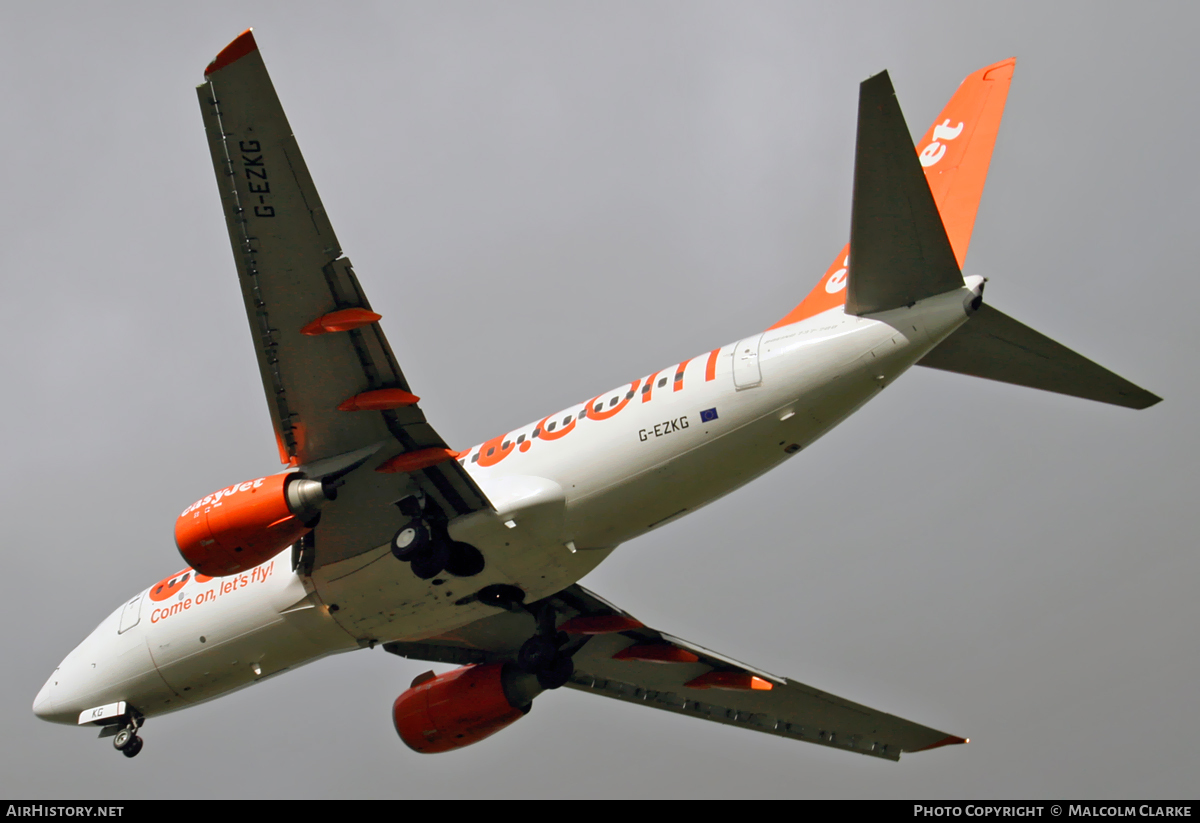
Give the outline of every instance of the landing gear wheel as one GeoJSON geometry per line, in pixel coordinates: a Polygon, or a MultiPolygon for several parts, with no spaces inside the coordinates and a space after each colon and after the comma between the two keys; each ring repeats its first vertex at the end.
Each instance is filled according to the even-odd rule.
{"type": "Polygon", "coordinates": [[[451,574],[457,577],[471,577],[481,572],[485,565],[484,557],[474,546],[461,542],[450,542],[449,547],[449,559],[445,569],[451,574]]]}
{"type": "Polygon", "coordinates": [[[142,750],[143,744],[142,737],[134,735],[131,742],[120,751],[128,758],[135,757],[142,750]]]}
{"type": "Polygon", "coordinates": [[[537,672],[536,677],[539,685],[546,690],[553,690],[561,687],[568,682],[574,671],[572,659],[565,656],[559,656],[547,667],[537,672]]]}
{"type": "Polygon", "coordinates": [[[129,728],[123,728],[116,733],[113,740],[113,747],[119,751],[124,751],[132,745],[134,741],[138,739],[134,731],[129,728]]]}
{"type": "Polygon", "coordinates": [[[413,572],[419,579],[426,580],[432,579],[445,570],[450,559],[450,552],[445,543],[435,542],[429,544],[411,559],[411,567],[413,572]]]}
{"type": "Polygon", "coordinates": [[[430,542],[430,532],[428,527],[421,519],[413,519],[396,533],[391,542],[391,549],[394,556],[399,560],[405,562],[413,560],[430,542]]]}
{"type": "Polygon", "coordinates": [[[524,671],[531,674],[538,674],[542,671],[553,666],[559,656],[558,648],[552,639],[541,635],[535,635],[524,642],[518,653],[517,660],[518,666],[524,671]]]}

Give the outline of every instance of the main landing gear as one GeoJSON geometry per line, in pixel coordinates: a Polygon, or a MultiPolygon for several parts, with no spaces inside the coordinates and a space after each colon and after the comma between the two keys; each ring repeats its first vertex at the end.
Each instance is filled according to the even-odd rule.
{"type": "Polygon", "coordinates": [[[546,690],[558,689],[568,682],[574,671],[572,658],[561,649],[570,639],[565,632],[557,631],[555,627],[556,612],[549,603],[544,603],[537,614],[538,628],[537,633],[525,641],[518,652],[517,664],[520,669],[536,676],[539,686],[546,690]]]}
{"type": "Polygon", "coordinates": [[[400,561],[410,563],[413,573],[422,580],[429,580],[444,572],[459,577],[470,577],[478,574],[484,569],[485,561],[479,550],[469,544],[451,540],[444,519],[436,516],[437,512],[427,511],[421,500],[414,497],[408,497],[397,503],[402,512],[410,517],[409,521],[396,532],[391,543],[392,554],[400,561]]]}

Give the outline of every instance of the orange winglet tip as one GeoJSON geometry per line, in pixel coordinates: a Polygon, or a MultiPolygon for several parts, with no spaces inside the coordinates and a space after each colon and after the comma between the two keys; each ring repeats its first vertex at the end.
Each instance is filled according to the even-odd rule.
{"type": "Polygon", "coordinates": [[[215,59],[205,69],[205,77],[235,62],[245,56],[257,50],[257,45],[252,33],[252,29],[247,29],[219,52],[215,59]]]}
{"type": "Polygon", "coordinates": [[[332,312],[316,319],[307,324],[301,329],[301,333],[308,336],[315,336],[327,333],[347,331],[376,322],[381,319],[381,315],[363,308],[356,307],[332,312]]]}
{"type": "Polygon", "coordinates": [[[641,644],[628,647],[612,655],[612,659],[643,662],[660,663],[694,663],[699,662],[698,656],[688,651],[669,644],[641,644]]]}
{"type": "Polygon", "coordinates": [[[337,408],[342,411],[383,411],[415,405],[420,398],[402,389],[392,388],[370,391],[358,394],[342,402],[337,408]]]}
{"type": "Polygon", "coordinates": [[[773,684],[765,679],[743,672],[711,671],[684,684],[684,688],[701,689],[713,688],[736,691],[768,691],[773,689],[773,684]]]}
{"type": "Polygon", "coordinates": [[[953,736],[947,736],[947,737],[919,749],[913,750],[914,752],[925,751],[949,745],[956,745],[970,743],[969,738],[964,738],[953,736]]]}
{"type": "Polygon", "coordinates": [[[386,461],[375,469],[376,472],[385,473],[406,473],[421,470],[455,458],[458,453],[447,448],[435,447],[398,455],[386,461]]]}
{"type": "Polygon", "coordinates": [[[558,626],[558,630],[572,634],[595,635],[621,632],[644,628],[644,624],[631,617],[620,615],[593,615],[589,616],[578,616],[570,619],[558,626]]]}

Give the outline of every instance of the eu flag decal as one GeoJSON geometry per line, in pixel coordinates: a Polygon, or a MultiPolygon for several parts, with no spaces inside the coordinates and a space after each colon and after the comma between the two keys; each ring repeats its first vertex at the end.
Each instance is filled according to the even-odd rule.
{"type": "Polygon", "coordinates": [[[717,409],[715,408],[700,411],[701,422],[709,422],[718,419],[717,409]]]}

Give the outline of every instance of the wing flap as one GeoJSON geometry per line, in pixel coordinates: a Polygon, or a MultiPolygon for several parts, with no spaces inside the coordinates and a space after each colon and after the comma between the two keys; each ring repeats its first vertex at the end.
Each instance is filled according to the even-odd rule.
{"type": "MultiPolygon", "coordinates": [[[[951,737],[947,734],[844,699],[790,679],[778,678],[726,658],[703,655],[697,664],[665,664],[613,659],[616,653],[632,645],[655,642],[652,632],[643,632],[634,640],[624,634],[597,636],[575,655],[576,671],[568,687],[725,724],[898,761],[902,751],[916,752],[951,737]],[[733,672],[773,678],[772,688],[739,690],[689,688],[686,684],[710,671],[733,672]]],[[[700,648],[689,644],[691,651],[700,648]]]]}

